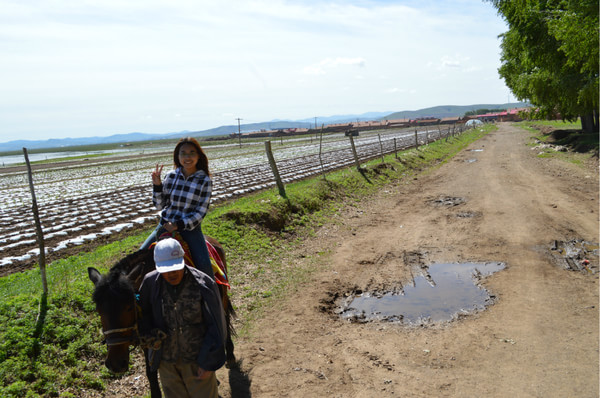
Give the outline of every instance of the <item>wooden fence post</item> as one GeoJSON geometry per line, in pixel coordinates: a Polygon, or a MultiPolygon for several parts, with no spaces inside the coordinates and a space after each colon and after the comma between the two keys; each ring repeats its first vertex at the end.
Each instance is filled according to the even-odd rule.
{"type": "Polygon", "coordinates": [[[43,291],[40,303],[39,312],[33,337],[38,338],[41,334],[47,311],[47,305],[48,289],[46,273],[45,252],[45,247],[43,233],[34,189],[32,173],[27,151],[27,150],[24,146],[23,150],[28,172],[29,183],[32,199],[32,210],[35,222],[37,239],[40,252],[39,255],[39,264],[42,281],[43,291]]]}
{"type": "Polygon", "coordinates": [[[322,144],[323,126],[321,129],[319,147],[319,159],[321,167],[322,175],[323,175],[323,179],[326,179],[326,177],[323,163],[322,158],[322,144]]]}
{"type": "Polygon", "coordinates": [[[280,196],[287,198],[285,191],[285,188],[279,174],[275,160],[272,151],[271,146],[271,142],[267,140],[265,144],[266,153],[278,188],[280,196]]]}
{"type": "Polygon", "coordinates": [[[384,152],[382,143],[381,139],[380,134],[378,134],[379,144],[380,144],[381,158],[382,163],[384,163],[384,152]]]}
{"type": "Polygon", "coordinates": [[[419,129],[415,128],[415,147],[418,151],[419,146],[418,139],[418,130],[419,129]]]}
{"type": "Polygon", "coordinates": [[[397,142],[395,136],[394,138],[394,148],[395,156],[396,160],[398,158],[397,149],[397,142]]]}
{"type": "Polygon", "coordinates": [[[361,171],[360,163],[358,157],[354,142],[352,134],[350,134],[349,137],[354,158],[356,166],[358,171],[361,171]]]}

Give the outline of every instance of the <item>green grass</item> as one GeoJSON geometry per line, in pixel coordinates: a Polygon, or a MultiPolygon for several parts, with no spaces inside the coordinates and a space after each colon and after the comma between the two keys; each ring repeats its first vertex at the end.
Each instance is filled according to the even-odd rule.
{"type": "MultiPolygon", "coordinates": [[[[486,134],[493,126],[487,126],[485,130],[475,129],[453,138],[394,155],[387,155],[383,164],[379,158],[362,165],[360,174],[354,167],[286,185],[287,199],[282,199],[274,188],[213,207],[203,223],[203,232],[218,239],[226,249],[232,286],[231,296],[239,316],[238,327],[240,333],[252,333],[253,320],[310,277],[312,272],[323,264],[322,258],[329,252],[318,253],[299,262],[293,256],[294,250],[306,239],[310,239],[321,225],[335,221],[335,212],[346,205],[366,200],[380,189],[441,165],[469,144],[486,134]]],[[[150,231],[143,231],[97,249],[51,263],[46,267],[49,292],[46,318],[39,337],[34,336],[42,291],[39,269],[0,278],[0,397],[60,397],[78,396],[83,389],[102,391],[113,376],[104,369],[105,348],[100,342],[100,323],[91,299],[93,284],[88,280],[87,267],[94,266],[104,273],[115,263],[140,245],[150,231]]]]}
{"type": "Polygon", "coordinates": [[[580,120],[572,122],[559,120],[532,120],[530,121],[526,121],[515,123],[518,125],[531,127],[532,126],[548,126],[552,127],[556,129],[582,129],[580,120]]]}
{"type": "MultiPolygon", "coordinates": [[[[551,121],[536,121],[524,121],[516,124],[528,130],[535,133],[535,139],[540,142],[553,145],[555,148],[544,148],[540,150],[538,156],[542,158],[558,158],[564,161],[580,165],[586,162],[586,160],[593,156],[598,157],[600,137],[597,133],[584,133],[581,129],[581,124],[579,121],[575,122],[551,121]],[[558,151],[554,149],[564,147],[566,151],[558,151]]],[[[532,143],[531,147],[538,144],[532,143]]]]}

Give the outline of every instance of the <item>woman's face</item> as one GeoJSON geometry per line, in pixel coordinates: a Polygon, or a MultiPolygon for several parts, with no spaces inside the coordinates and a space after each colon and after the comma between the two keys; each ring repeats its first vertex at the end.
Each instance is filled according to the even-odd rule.
{"type": "Polygon", "coordinates": [[[197,165],[200,156],[194,145],[190,144],[184,144],[180,147],[178,157],[179,161],[183,168],[185,173],[189,175],[197,171],[197,165]]]}

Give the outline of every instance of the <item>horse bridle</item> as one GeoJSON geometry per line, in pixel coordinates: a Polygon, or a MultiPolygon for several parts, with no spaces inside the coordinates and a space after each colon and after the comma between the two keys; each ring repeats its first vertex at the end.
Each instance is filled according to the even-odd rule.
{"type": "Polygon", "coordinates": [[[107,330],[103,330],[103,334],[105,337],[104,343],[108,346],[114,346],[123,344],[127,344],[135,346],[139,345],[140,337],[138,327],[138,314],[139,308],[136,301],[135,296],[134,298],[133,307],[135,311],[135,317],[134,324],[128,327],[111,329],[107,330]],[[127,336],[123,334],[130,332],[127,336]]]}

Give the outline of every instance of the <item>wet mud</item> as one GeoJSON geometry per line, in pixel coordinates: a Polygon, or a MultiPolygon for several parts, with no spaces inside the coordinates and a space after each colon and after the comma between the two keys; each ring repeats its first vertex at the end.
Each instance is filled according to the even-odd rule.
{"type": "Polygon", "coordinates": [[[592,274],[598,273],[599,265],[599,244],[586,241],[582,239],[574,239],[567,241],[562,241],[556,240],[551,243],[549,253],[556,265],[566,270],[592,274]]]}
{"type": "Polygon", "coordinates": [[[343,320],[360,323],[377,321],[401,323],[405,325],[422,325],[435,324],[453,321],[460,317],[484,310],[488,306],[494,303],[496,296],[480,285],[483,278],[505,268],[505,264],[496,262],[489,263],[444,263],[434,264],[426,268],[412,280],[405,284],[398,283],[392,288],[388,290],[358,291],[351,292],[339,303],[339,307],[336,311],[343,320]]]}

